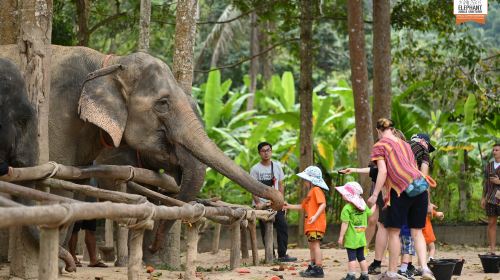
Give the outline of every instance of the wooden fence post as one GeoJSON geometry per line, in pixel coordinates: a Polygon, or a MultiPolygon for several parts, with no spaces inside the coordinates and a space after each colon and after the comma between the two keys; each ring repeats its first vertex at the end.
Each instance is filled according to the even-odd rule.
{"type": "Polygon", "coordinates": [[[217,223],[215,223],[214,233],[212,241],[212,254],[217,254],[219,250],[220,233],[221,229],[221,224],[217,223]]]}
{"type": "Polygon", "coordinates": [[[186,268],[185,272],[184,279],[188,280],[192,280],[196,279],[196,269],[195,262],[197,257],[198,251],[198,246],[199,232],[200,226],[204,223],[204,219],[193,223],[187,223],[187,241],[186,264],[186,268]]]}
{"type": "Polygon", "coordinates": [[[130,240],[130,253],[128,261],[128,280],[139,280],[139,272],[142,266],[142,246],[144,234],[144,228],[139,228],[137,229],[131,229],[130,240]]]}
{"type": "Polygon", "coordinates": [[[38,275],[38,279],[43,280],[53,280],[58,278],[58,262],[59,240],[59,228],[52,228],[42,227],[40,230],[40,243],[39,260],[38,275]]]}
{"type": "Polygon", "coordinates": [[[238,220],[231,225],[232,233],[231,243],[230,262],[230,269],[233,270],[239,267],[240,265],[240,261],[241,239],[240,235],[241,231],[240,229],[241,221],[242,220],[238,220]]]}
{"type": "Polygon", "coordinates": [[[265,224],[265,242],[264,240],[265,248],[265,264],[269,264],[273,262],[273,222],[271,221],[266,221],[265,224]]]}
{"type": "MultiPolygon", "coordinates": [[[[117,240],[116,244],[117,250],[117,255],[115,263],[116,268],[117,267],[124,267],[128,265],[128,238],[129,232],[128,228],[127,228],[123,226],[118,226],[117,233],[117,240]]],[[[119,187],[119,191],[124,192],[128,191],[127,190],[127,184],[124,182],[122,182],[119,187]]]]}
{"type": "Polygon", "coordinates": [[[241,242],[241,258],[243,259],[247,259],[249,258],[248,245],[248,228],[246,227],[242,227],[240,228],[241,234],[240,232],[241,242]]]}
{"type": "Polygon", "coordinates": [[[259,260],[258,253],[257,237],[256,232],[256,222],[255,213],[253,213],[253,214],[249,220],[249,226],[248,226],[251,244],[252,254],[253,265],[255,266],[258,265],[259,260]]]}

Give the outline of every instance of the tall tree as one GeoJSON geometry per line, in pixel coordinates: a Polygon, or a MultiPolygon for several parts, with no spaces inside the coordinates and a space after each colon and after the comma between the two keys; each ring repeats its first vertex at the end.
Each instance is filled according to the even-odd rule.
{"type": "MultiPolygon", "coordinates": [[[[313,164],[313,146],[312,131],[313,127],[312,120],[312,99],[313,81],[312,77],[313,63],[313,41],[312,37],[313,15],[313,9],[317,0],[300,0],[300,7],[300,69],[299,92],[300,114],[300,134],[299,138],[300,144],[300,162],[299,166],[301,171],[313,164]]],[[[301,211],[301,217],[299,221],[299,236],[302,236],[304,228],[304,215],[301,211]]],[[[303,188],[299,188],[300,192],[300,199],[304,198],[306,194],[303,188]]],[[[304,238],[299,238],[299,245],[304,247],[305,243],[304,238]]]]}
{"type": "Polygon", "coordinates": [[[151,9],[151,0],[141,0],[140,9],[140,17],[139,40],[139,45],[138,47],[139,51],[143,51],[147,52],[149,48],[150,27],[151,9]]]}
{"type": "MultiPolygon", "coordinates": [[[[38,120],[38,137],[33,144],[39,146],[38,164],[48,162],[49,157],[48,124],[50,81],[50,66],[51,50],[50,46],[52,26],[52,0],[26,0],[18,2],[19,26],[18,46],[20,54],[21,70],[26,82],[28,97],[36,112],[38,120]]],[[[37,277],[37,246],[30,241],[27,230],[23,228],[16,228],[11,230],[11,241],[16,249],[12,254],[10,275],[22,278],[29,279],[37,277]]],[[[56,268],[49,271],[53,273],[55,270],[56,275],[48,275],[46,271],[40,271],[38,278],[43,279],[57,278],[57,264],[52,264],[56,268]]],[[[42,238],[52,235],[54,238],[58,238],[57,230],[42,230],[42,238]]],[[[51,259],[57,258],[57,247],[51,249],[51,259]]],[[[46,258],[40,258],[41,263],[48,260],[46,258]]]]}
{"type": "MultiPolygon", "coordinates": [[[[264,84],[271,79],[273,72],[273,51],[269,51],[259,56],[259,61],[261,65],[263,82],[264,84]]],[[[264,20],[260,26],[259,38],[260,48],[261,50],[265,50],[271,46],[270,37],[268,34],[274,31],[275,27],[274,28],[274,23],[268,20],[264,20]]]]}
{"type": "Polygon", "coordinates": [[[90,32],[88,26],[89,17],[90,13],[90,0],[75,0],[77,15],[77,20],[78,28],[77,33],[78,45],[83,46],[89,46],[90,32]]]}
{"type": "MultiPolygon", "coordinates": [[[[365,39],[363,21],[363,0],[353,0],[348,2],[348,22],[349,44],[349,49],[351,69],[351,81],[353,90],[355,111],[356,138],[357,146],[357,153],[358,165],[361,167],[367,167],[370,160],[370,151],[373,144],[373,138],[371,137],[372,129],[372,125],[370,105],[368,93],[368,75],[365,50],[365,39]]],[[[361,179],[361,184],[365,190],[365,194],[370,193],[367,191],[370,186],[368,177],[364,176],[361,179]]]]}
{"type": "MultiPolygon", "coordinates": [[[[257,78],[259,67],[259,59],[256,57],[250,60],[249,76],[250,80],[249,91],[250,95],[247,101],[247,110],[252,110],[254,107],[254,101],[255,93],[257,86],[257,78]]],[[[250,28],[250,57],[256,56],[259,52],[259,28],[257,20],[257,13],[253,12],[250,16],[251,25],[250,28]]]]}
{"type": "MultiPolygon", "coordinates": [[[[391,34],[390,15],[391,9],[390,4],[390,0],[378,0],[373,2],[373,95],[374,95],[372,124],[374,124],[378,119],[383,117],[387,118],[391,118],[391,34]]],[[[376,139],[377,135],[376,131],[373,127],[373,138],[376,139]]]]}

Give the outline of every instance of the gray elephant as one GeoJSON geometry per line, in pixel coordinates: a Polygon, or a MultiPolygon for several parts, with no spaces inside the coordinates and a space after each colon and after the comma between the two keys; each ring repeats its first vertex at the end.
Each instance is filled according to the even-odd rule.
{"type": "MultiPolygon", "coordinates": [[[[6,59],[0,58],[0,176],[6,174],[10,167],[23,167],[36,165],[38,154],[38,145],[33,145],[33,141],[37,138],[37,120],[35,112],[28,99],[25,82],[19,70],[14,63],[6,59]]],[[[70,271],[74,271],[76,267],[70,254],[64,248],[59,247],[59,256],[66,264],[66,270],[70,271]]],[[[35,247],[39,245],[39,231],[34,227],[28,227],[28,231],[35,247]]],[[[17,200],[26,205],[32,205],[33,202],[20,198],[17,200]]],[[[31,186],[28,182],[24,185],[31,186]]],[[[0,248],[4,251],[8,248],[0,248]]]]}
{"type": "MultiPolygon", "coordinates": [[[[51,68],[51,82],[49,124],[49,137],[50,160],[69,165],[90,165],[107,143],[115,147],[127,145],[141,153],[159,154],[171,152],[173,146],[186,151],[185,155],[189,155],[219,172],[257,196],[269,199],[273,202],[273,208],[282,209],[283,198],[279,192],[256,181],[245,171],[225,155],[207,136],[202,125],[191,106],[189,99],[178,86],[168,66],[160,60],[145,53],[135,53],[124,56],[107,56],[92,49],[81,47],[65,47],[53,45],[52,49],[51,68]]],[[[8,57],[19,63],[19,57],[17,45],[0,46],[0,57],[8,57]]],[[[199,185],[190,191],[186,184],[179,195],[188,197],[199,192],[199,185]]]]}

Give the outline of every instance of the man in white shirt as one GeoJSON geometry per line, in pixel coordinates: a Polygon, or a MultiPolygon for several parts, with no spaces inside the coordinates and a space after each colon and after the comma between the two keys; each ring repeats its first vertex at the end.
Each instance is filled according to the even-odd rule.
{"type": "MultiPolygon", "coordinates": [[[[258,152],[262,160],[251,168],[250,175],[257,180],[270,187],[272,187],[280,191],[284,197],[284,188],[283,184],[284,174],[280,163],[271,160],[272,154],[272,145],[267,142],[263,142],[258,145],[258,152]]],[[[297,258],[291,257],[286,254],[287,250],[288,240],[287,224],[285,215],[285,211],[279,211],[275,217],[274,226],[276,228],[278,248],[278,260],[282,262],[292,262],[297,260],[297,258]]],[[[256,209],[266,209],[269,205],[269,201],[254,195],[253,198],[253,203],[256,209]]],[[[262,239],[263,241],[265,232],[263,222],[259,221],[262,239]]]]}

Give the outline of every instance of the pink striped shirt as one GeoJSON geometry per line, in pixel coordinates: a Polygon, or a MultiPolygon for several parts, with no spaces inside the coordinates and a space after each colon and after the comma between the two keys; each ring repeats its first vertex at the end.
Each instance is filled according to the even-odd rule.
{"type": "Polygon", "coordinates": [[[404,141],[399,139],[395,141],[389,138],[384,137],[375,144],[372,149],[371,160],[375,162],[378,160],[384,160],[387,168],[387,177],[384,185],[388,195],[391,188],[395,190],[399,194],[407,188],[411,182],[423,176],[418,169],[414,155],[409,144],[404,141]]]}

